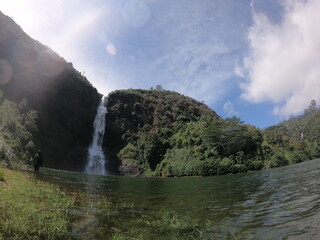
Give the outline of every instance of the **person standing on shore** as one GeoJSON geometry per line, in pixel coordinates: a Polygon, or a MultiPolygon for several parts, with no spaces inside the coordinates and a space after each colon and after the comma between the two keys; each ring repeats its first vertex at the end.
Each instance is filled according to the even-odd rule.
{"type": "Polygon", "coordinates": [[[40,150],[38,150],[38,153],[34,156],[33,163],[34,169],[34,173],[38,172],[38,171],[41,165],[42,167],[43,165],[43,160],[42,155],[40,150]]]}

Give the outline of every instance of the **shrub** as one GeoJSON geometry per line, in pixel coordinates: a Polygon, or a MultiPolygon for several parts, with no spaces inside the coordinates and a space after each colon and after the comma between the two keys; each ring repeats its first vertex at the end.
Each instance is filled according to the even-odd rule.
{"type": "Polygon", "coordinates": [[[261,170],[263,167],[263,161],[259,160],[255,160],[251,162],[250,165],[250,169],[253,170],[261,170]]]}
{"type": "Polygon", "coordinates": [[[301,158],[301,154],[298,153],[300,152],[294,151],[292,152],[288,152],[286,153],[286,157],[288,160],[289,164],[299,163],[300,162],[304,161],[302,157],[301,158]]]}
{"type": "Polygon", "coordinates": [[[235,173],[239,173],[246,172],[248,169],[246,165],[242,164],[235,164],[234,167],[234,171],[235,173]]]}
{"type": "Polygon", "coordinates": [[[126,147],[121,150],[117,155],[118,158],[123,160],[127,162],[138,162],[138,154],[137,147],[130,143],[128,143],[126,147]]]}
{"type": "Polygon", "coordinates": [[[0,181],[5,181],[4,174],[4,172],[1,168],[0,170],[0,181]]]}
{"type": "Polygon", "coordinates": [[[288,160],[287,160],[282,152],[275,152],[271,158],[266,163],[266,168],[274,168],[284,166],[289,164],[288,160]]]}
{"type": "Polygon", "coordinates": [[[234,162],[230,159],[226,157],[222,159],[223,160],[219,162],[219,165],[218,174],[226,174],[232,172],[233,172],[234,162]]]}

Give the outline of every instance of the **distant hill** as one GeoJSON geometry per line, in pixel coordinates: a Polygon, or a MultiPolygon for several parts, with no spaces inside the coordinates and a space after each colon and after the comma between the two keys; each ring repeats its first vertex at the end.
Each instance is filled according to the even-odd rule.
{"type": "Polygon", "coordinates": [[[160,129],[165,128],[173,132],[177,129],[181,128],[186,122],[195,121],[202,116],[206,116],[211,118],[220,119],[220,117],[206,105],[195,100],[189,97],[184,96],[176,92],[160,90],[127,89],[129,90],[119,90],[112,92],[108,95],[108,101],[107,108],[108,112],[107,119],[107,133],[105,138],[108,148],[113,151],[117,151],[121,149],[124,143],[122,135],[126,134],[127,136],[143,131],[145,132],[156,131],[160,129]]]}
{"type": "Polygon", "coordinates": [[[104,142],[108,152],[109,162],[119,161],[121,173],[127,175],[175,176],[192,175],[216,175],[215,168],[207,171],[203,168],[210,166],[209,160],[220,161],[226,156],[232,155],[242,150],[247,154],[255,154],[258,148],[251,136],[247,136],[245,140],[241,141],[235,137],[232,143],[227,143],[226,139],[234,133],[245,134],[249,129],[255,132],[255,128],[251,126],[242,126],[238,119],[228,124],[206,105],[193,99],[174,92],[161,90],[148,90],[131,89],[114,91],[108,95],[108,102],[107,129],[104,142]],[[189,165],[194,169],[186,170],[185,165],[189,165]]]}
{"type": "Polygon", "coordinates": [[[3,92],[4,98],[14,102],[19,102],[23,99],[26,99],[28,108],[36,110],[38,113],[37,123],[38,131],[33,133],[36,148],[42,149],[45,161],[44,162],[45,166],[63,169],[76,170],[82,170],[84,165],[87,153],[87,148],[90,144],[92,132],[92,125],[101,95],[97,91],[78,71],[74,69],[71,63],[68,63],[56,53],[47,47],[29,37],[13,20],[0,12],[0,90],[3,92]]]}
{"type": "Polygon", "coordinates": [[[289,119],[280,123],[279,125],[282,125],[286,127],[288,135],[296,139],[302,139],[310,141],[319,141],[320,144],[320,109],[317,108],[315,100],[312,100],[309,106],[305,109],[304,114],[300,115],[301,116],[292,117],[289,119]]]}
{"type": "MultiPolygon", "coordinates": [[[[320,110],[316,107],[316,103],[313,99],[307,109],[306,107],[304,114],[293,117],[276,125],[266,128],[263,132],[265,142],[268,147],[269,154],[266,155],[271,158],[279,160],[280,165],[284,165],[296,163],[320,157],[320,110]]],[[[277,167],[277,164],[273,165],[271,162],[271,165],[267,165],[267,167],[277,167]]]]}
{"type": "Polygon", "coordinates": [[[161,90],[148,90],[131,89],[115,91],[109,94],[107,108],[108,112],[107,119],[107,129],[104,144],[111,169],[119,170],[121,174],[134,176],[138,175],[167,177],[200,175],[201,176],[245,172],[249,170],[257,170],[284,166],[320,157],[319,133],[320,111],[313,105],[307,109],[304,115],[296,117],[274,126],[261,130],[251,125],[246,124],[236,117],[223,119],[205,105],[193,99],[174,92],[161,90]]]}

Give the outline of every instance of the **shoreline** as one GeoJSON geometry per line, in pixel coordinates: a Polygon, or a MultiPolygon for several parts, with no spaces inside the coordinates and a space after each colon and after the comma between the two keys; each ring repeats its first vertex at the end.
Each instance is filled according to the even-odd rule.
{"type": "Polygon", "coordinates": [[[73,199],[60,190],[58,186],[38,180],[33,174],[25,170],[19,171],[0,168],[3,173],[4,180],[0,182],[0,240],[9,239],[72,239],[70,231],[72,221],[72,217],[70,210],[75,206],[73,199]]]}

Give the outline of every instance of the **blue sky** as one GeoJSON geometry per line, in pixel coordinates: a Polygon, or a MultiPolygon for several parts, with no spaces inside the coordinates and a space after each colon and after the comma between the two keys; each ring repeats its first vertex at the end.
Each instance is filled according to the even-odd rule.
{"type": "Polygon", "coordinates": [[[140,88],[147,89],[160,85],[165,89],[175,91],[205,103],[223,117],[238,116],[247,123],[263,128],[275,124],[288,117],[303,112],[311,100],[320,101],[320,56],[320,31],[317,27],[320,23],[320,0],[176,0],[67,0],[8,0],[0,2],[0,10],[5,14],[12,17],[30,36],[49,46],[86,75],[88,79],[101,93],[106,95],[114,89],[140,88]]]}

